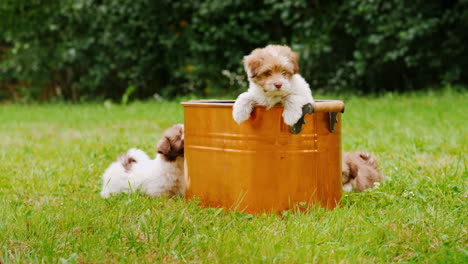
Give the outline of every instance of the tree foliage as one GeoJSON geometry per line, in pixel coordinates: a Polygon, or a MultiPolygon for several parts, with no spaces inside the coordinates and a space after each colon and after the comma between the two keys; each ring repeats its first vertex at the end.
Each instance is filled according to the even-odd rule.
{"type": "Polygon", "coordinates": [[[17,97],[45,98],[55,96],[74,101],[110,98],[119,99],[131,86],[133,95],[144,98],[157,94],[164,96],[192,93],[208,95],[237,91],[245,88],[245,78],[241,63],[242,57],[255,48],[274,43],[291,45],[301,56],[301,72],[315,90],[369,92],[414,90],[442,84],[467,84],[468,42],[468,0],[410,1],[385,0],[293,1],[265,0],[261,1],[219,0],[172,1],[168,0],[69,0],[29,1],[3,0],[0,5],[0,98],[17,97]]]}

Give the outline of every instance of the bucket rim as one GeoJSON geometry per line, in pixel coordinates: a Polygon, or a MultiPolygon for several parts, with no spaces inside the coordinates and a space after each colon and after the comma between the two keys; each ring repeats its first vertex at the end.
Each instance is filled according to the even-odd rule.
{"type": "MultiPolygon", "coordinates": [[[[179,103],[185,107],[207,107],[216,108],[220,107],[225,108],[232,108],[234,104],[235,100],[229,100],[207,99],[202,99],[198,100],[191,100],[179,103]]],[[[315,110],[314,112],[344,112],[344,102],[341,100],[314,100],[315,110]],[[323,111],[320,110],[323,109],[323,111]]],[[[260,108],[266,108],[266,105],[256,105],[253,107],[260,108]]],[[[283,106],[278,104],[272,108],[283,108],[283,106]]]]}

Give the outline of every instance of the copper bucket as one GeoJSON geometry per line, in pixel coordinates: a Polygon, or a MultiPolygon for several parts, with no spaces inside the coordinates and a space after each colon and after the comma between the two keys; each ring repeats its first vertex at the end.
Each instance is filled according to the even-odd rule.
{"type": "Polygon", "coordinates": [[[268,110],[263,106],[255,106],[250,119],[239,125],[232,119],[232,109],[234,101],[201,100],[184,102],[185,146],[185,175],[187,182],[186,199],[197,197],[203,206],[212,207],[221,207],[247,213],[262,213],[281,212],[295,207],[305,209],[312,203],[331,209],[335,207],[341,198],[341,115],[345,104],[341,101],[316,101],[313,114],[304,115],[305,123],[298,134],[291,134],[289,125],[283,124],[282,115],[283,106],[276,106],[268,110]]]}

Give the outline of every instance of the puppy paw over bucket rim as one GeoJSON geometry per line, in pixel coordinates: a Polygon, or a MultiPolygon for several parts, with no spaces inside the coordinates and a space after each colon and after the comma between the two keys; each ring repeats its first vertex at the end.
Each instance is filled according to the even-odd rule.
{"type": "MultiPolygon", "coordinates": [[[[329,112],[339,112],[344,113],[345,109],[345,105],[343,101],[339,100],[314,100],[314,113],[329,112]]],[[[198,106],[217,107],[232,107],[235,101],[236,100],[228,100],[206,99],[201,100],[190,100],[185,102],[181,102],[181,105],[186,106],[190,106],[194,105],[198,106]]],[[[254,107],[265,107],[267,106],[261,105],[257,105],[254,107]]],[[[273,107],[284,107],[280,105],[277,105],[273,107]]]]}

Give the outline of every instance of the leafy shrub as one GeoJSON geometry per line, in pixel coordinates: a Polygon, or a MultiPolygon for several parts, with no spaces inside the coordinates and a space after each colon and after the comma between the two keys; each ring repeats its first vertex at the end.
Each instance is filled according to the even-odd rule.
{"type": "Polygon", "coordinates": [[[246,87],[245,77],[241,63],[242,57],[255,48],[271,43],[290,44],[301,56],[301,72],[315,90],[369,92],[414,90],[441,84],[467,84],[468,42],[468,0],[421,1],[372,0],[314,1],[284,1],[274,0],[252,1],[230,0],[159,1],[145,0],[132,1],[122,0],[51,0],[47,1],[35,0],[23,1],[5,0],[0,3],[0,33],[0,94],[0,98],[15,97],[45,98],[55,96],[74,101],[110,98],[128,101],[129,95],[144,98],[157,94],[164,96],[192,93],[208,96],[214,94],[238,92],[246,87]],[[131,86],[132,94],[126,93],[131,86]]]}
{"type": "MultiPolygon", "coordinates": [[[[157,92],[163,92],[163,88],[183,82],[179,80],[177,72],[188,54],[184,44],[187,40],[179,37],[183,28],[173,27],[173,21],[182,21],[178,17],[183,16],[187,9],[184,4],[167,1],[131,1],[115,0],[111,1],[68,0],[48,2],[48,5],[35,1],[8,6],[10,12],[19,13],[21,25],[10,21],[12,25],[3,38],[11,45],[7,59],[3,61],[2,78],[9,77],[26,81],[37,86],[52,88],[58,94],[68,99],[77,100],[80,96],[88,99],[106,97],[119,98],[130,85],[136,87],[139,95],[145,97],[157,92]],[[33,20],[40,24],[28,23],[33,20]],[[173,16],[167,11],[172,10],[173,16]],[[182,52],[172,52],[178,50],[182,52]]],[[[179,92],[184,93],[189,91],[181,90],[179,92]]]]}
{"type": "Polygon", "coordinates": [[[413,1],[381,0],[369,1],[352,0],[331,3],[324,6],[317,6],[309,16],[314,17],[308,20],[304,18],[293,25],[293,32],[303,32],[297,35],[293,42],[304,44],[302,52],[312,59],[306,67],[310,70],[307,74],[315,86],[324,87],[335,90],[350,89],[365,92],[375,92],[388,90],[402,91],[425,88],[432,85],[452,83],[467,83],[468,76],[465,70],[468,62],[468,51],[465,44],[468,40],[468,1],[413,1]]]}

